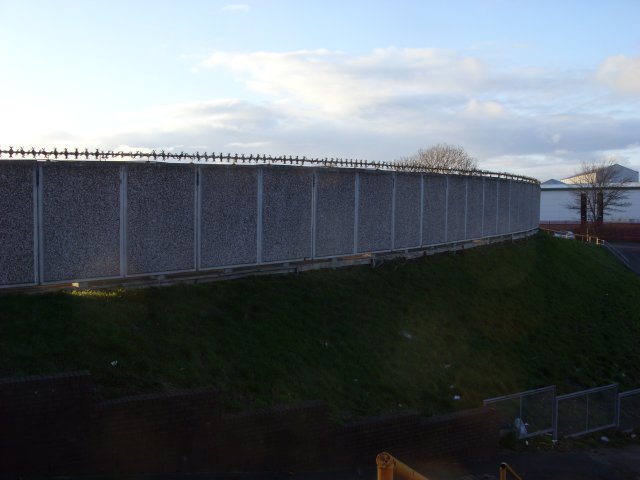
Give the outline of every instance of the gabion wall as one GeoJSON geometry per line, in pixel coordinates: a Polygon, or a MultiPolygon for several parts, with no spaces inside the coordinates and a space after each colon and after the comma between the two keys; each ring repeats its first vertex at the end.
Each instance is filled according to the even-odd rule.
{"type": "Polygon", "coordinates": [[[539,217],[539,186],[529,182],[488,177],[333,168],[268,165],[209,165],[80,161],[43,162],[23,161],[0,161],[0,283],[1,287],[57,283],[192,271],[409,249],[528,231],[537,228],[539,217]]]}

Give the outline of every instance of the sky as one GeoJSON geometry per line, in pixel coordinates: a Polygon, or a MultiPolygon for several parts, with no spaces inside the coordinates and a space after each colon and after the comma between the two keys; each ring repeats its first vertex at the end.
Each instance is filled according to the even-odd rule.
{"type": "Polygon", "coordinates": [[[532,176],[541,180],[568,177],[579,170],[581,162],[611,158],[631,168],[640,169],[640,0],[423,1],[295,0],[212,1],[114,0],[0,0],[0,147],[49,148],[60,147],[114,150],[152,150],[331,157],[392,161],[441,142],[462,146],[479,161],[480,168],[532,176]]]}

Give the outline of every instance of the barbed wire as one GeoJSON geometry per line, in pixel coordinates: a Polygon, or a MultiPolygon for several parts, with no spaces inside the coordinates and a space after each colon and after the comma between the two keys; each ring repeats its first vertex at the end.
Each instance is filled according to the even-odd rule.
{"type": "Polygon", "coordinates": [[[177,153],[153,150],[149,152],[138,151],[134,152],[113,151],[68,149],[57,150],[13,148],[5,149],[0,148],[0,160],[75,161],[142,161],[150,163],[171,163],[178,162],[223,164],[224,165],[244,164],[263,165],[288,165],[309,166],[333,168],[344,168],[439,174],[489,177],[516,180],[539,185],[539,181],[531,177],[503,172],[497,172],[475,169],[470,170],[442,168],[431,168],[403,163],[389,162],[380,162],[354,159],[332,158],[311,158],[295,156],[276,156],[255,154],[232,154],[200,152],[190,153],[181,152],[177,153]]]}

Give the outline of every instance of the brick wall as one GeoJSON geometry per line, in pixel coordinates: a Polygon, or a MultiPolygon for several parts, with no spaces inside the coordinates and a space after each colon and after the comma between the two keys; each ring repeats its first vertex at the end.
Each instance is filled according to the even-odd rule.
{"type": "Polygon", "coordinates": [[[0,381],[0,474],[65,474],[90,473],[113,474],[250,471],[273,472],[321,470],[373,465],[376,453],[385,450],[407,462],[445,457],[469,459],[495,453],[498,445],[498,423],[496,413],[487,407],[428,418],[409,412],[365,419],[341,425],[331,420],[329,406],[320,402],[270,408],[225,416],[212,389],[185,390],[171,393],[135,396],[101,403],[92,402],[93,385],[89,374],[81,372],[67,374],[0,381]]]}

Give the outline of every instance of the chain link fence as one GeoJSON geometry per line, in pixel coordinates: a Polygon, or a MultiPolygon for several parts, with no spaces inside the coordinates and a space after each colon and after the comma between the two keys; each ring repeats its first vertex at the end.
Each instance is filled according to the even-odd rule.
{"type": "Polygon", "coordinates": [[[622,431],[632,431],[640,428],[640,388],[618,394],[618,384],[604,386],[559,396],[556,396],[556,386],[551,386],[483,400],[483,405],[495,408],[498,413],[502,429],[513,429],[519,439],[523,439],[551,433],[555,440],[562,437],[574,437],[612,428],[616,428],[622,431]]]}
{"type": "Polygon", "coordinates": [[[498,412],[501,423],[501,428],[507,429],[514,428],[517,434],[518,438],[522,439],[536,436],[553,431],[553,423],[556,394],[555,385],[542,388],[484,400],[483,405],[494,407],[498,412]]]}

